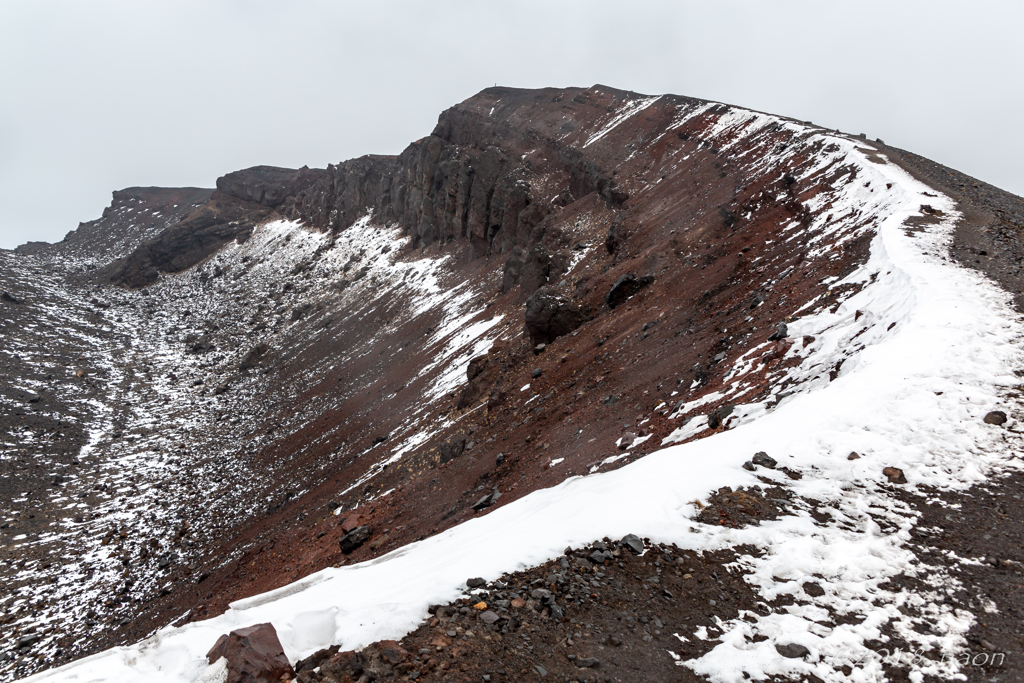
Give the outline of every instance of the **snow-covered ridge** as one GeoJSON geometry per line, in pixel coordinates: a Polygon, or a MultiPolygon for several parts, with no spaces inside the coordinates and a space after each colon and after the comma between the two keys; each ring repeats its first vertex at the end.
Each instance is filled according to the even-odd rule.
{"type": "MultiPolygon", "coordinates": [[[[840,283],[861,286],[833,311],[810,308],[788,326],[791,337],[814,337],[810,344],[795,343],[786,353],[801,360],[785,374],[799,390],[770,403],[741,406],[732,429],[709,438],[671,446],[610,473],[573,478],[440,534],[357,566],[327,569],[278,590],[234,603],[225,615],[179,628],[166,628],[138,645],[111,650],[32,678],[38,680],[194,681],[207,675],[205,653],[220,634],[251,623],[273,622],[292,661],[334,643],[353,650],[380,639],[399,637],[419,624],[428,604],[454,599],[468,576],[492,577],[557,556],[566,545],[579,545],[596,538],[634,533],[685,548],[707,549],[749,543],[767,550],[760,558],[745,558],[744,568],[765,597],[796,591],[807,576],[825,577],[829,590],[810,607],[719,625],[721,644],[697,662],[679,662],[720,682],[809,673],[828,681],[869,680],[881,672],[878,656],[863,645],[889,624],[922,649],[957,646],[971,621],[970,615],[951,613],[934,595],[893,593],[879,587],[894,574],[923,572],[903,545],[913,518],[878,491],[883,466],[902,467],[911,483],[963,489],[997,469],[1018,466],[1004,432],[980,421],[985,412],[1005,403],[1004,390],[1017,382],[1012,372],[1020,364],[1021,319],[1009,308],[1007,295],[975,273],[953,265],[943,256],[956,214],[952,200],[936,195],[893,165],[872,161],[849,139],[815,131],[839,159],[856,166],[860,174],[841,191],[830,211],[841,218],[813,227],[822,232],[821,250],[862,228],[876,230],[868,263],[840,283]],[[800,496],[830,503],[846,527],[816,525],[808,514],[735,531],[695,523],[693,501],[722,486],[753,485],[758,481],[740,466],[760,449],[805,476],[791,485],[800,496]],[[915,632],[900,604],[930,605],[941,628],[926,635],[915,632]],[[925,203],[945,216],[924,231],[907,234],[904,221],[920,214],[925,203]],[[807,661],[781,658],[772,647],[781,635],[812,650],[807,661]],[[830,627],[821,623],[830,612],[863,614],[859,624],[830,627]],[[899,530],[885,534],[877,518],[886,516],[899,530]],[[842,663],[853,664],[861,680],[837,671],[842,663]],[[870,187],[892,184],[884,198],[870,187]],[[751,643],[754,631],[770,639],[751,643]],[[834,381],[828,373],[843,361],[834,381]],[[864,457],[846,460],[852,450],[864,457]]],[[[760,115],[736,110],[713,131],[723,140],[761,122],[760,115]]],[[[737,398],[749,358],[734,360],[737,398]]],[[[955,661],[924,673],[949,677],[955,661]]],[[[782,480],[782,474],[761,469],[757,474],[782,480]]]]}

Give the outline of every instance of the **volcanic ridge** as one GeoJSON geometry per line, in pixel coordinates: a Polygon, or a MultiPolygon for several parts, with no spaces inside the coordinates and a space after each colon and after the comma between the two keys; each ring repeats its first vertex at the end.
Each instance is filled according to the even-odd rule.
{"type": "Polygon", "coordinates": [[[0,491],[6,504],[0,524],[0,675],[6,680],[242,681],[247,680],[351,681],[1018,680],[1024,675],[1020,410],[1023,200],[884,142],[737,107],[673,95],[653,96],[596,86],[533,90],[492,87],[442,113],[433,132],[394,156],[368,156],[320,169],[249,168],[220,177],[215,188],[131,188],[114,193],[111,207],[55,244],[33,242],[0,254],[0,491]]]}

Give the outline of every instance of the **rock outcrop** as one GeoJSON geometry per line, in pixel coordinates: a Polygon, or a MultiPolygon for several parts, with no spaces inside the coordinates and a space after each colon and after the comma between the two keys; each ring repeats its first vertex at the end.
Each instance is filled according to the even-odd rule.
{"type": "Polygon", "coordinates": [[[208,662],[213,665],[222,658],[227,659],[227,672],[226,683],[267,683],[294,676],[294,671],[284,651],[273,624],[265,623],[236,630],[220,637],[207,655],[208,662]]]}

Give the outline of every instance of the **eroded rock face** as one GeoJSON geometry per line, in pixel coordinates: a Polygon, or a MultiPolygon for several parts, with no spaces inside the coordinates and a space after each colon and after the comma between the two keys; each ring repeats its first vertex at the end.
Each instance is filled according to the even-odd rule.
{"type": "Polygon", "coordinates": [[[225,683],[267,683],[280,680],[284,676],[294,676],[294,671],[284,651],[273,624],[265,623],[233,631],[229,634],[221,636],[206,657],[211,665],[223,657],[227,660],[228,674],[225,683]]]}
{"type": "Polygon", "coordinates": [[[545,286],[534,292],[526,302],[525,323],[533,344],[550,343],[555,339],[571,332],[585,322],[585,317],[579,307],[551,288],[545,286]]]}
{"type": "Polygon", "coordinates": [[[217,180],[217,189],[224,194],[241,200],[255,203],[274,208],[284,203],[289,197],[293,197],[326,175],[329,171],[309,169],[305,166],[297,170],[270,166],[257,166],[226,174],[217,180]]]}

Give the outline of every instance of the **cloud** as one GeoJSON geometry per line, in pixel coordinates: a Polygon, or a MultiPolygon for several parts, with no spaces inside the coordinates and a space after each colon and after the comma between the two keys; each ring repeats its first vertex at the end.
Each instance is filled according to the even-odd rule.
{"type": "Polygon", "coordinates": [[[856,5],[803,2],[544,2],[482,3],[461,1],[356,3],[301,0],[293,3],[179,0],[175,2],[10,2],[0,9],[0,245],[7,249],[30,239],[57,240],[80,222],[98,217],[115,189],[143,185],[211,187],[220,174],[256,164],[321,166],[368,153],[396,153],[431,130],[440,111],[495,83],[524,87],[606,85],[654,94],[666,92],[720,100],[884,139],[1020,194],[1024,192],[1024,138],[1015,121],[1024,101],[1024,46],[1014,33],[1024,18],[1024,8],[1009,3],[865,2],[856,5]]]}

